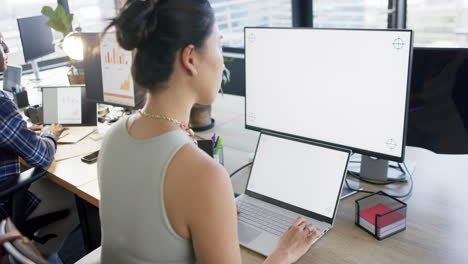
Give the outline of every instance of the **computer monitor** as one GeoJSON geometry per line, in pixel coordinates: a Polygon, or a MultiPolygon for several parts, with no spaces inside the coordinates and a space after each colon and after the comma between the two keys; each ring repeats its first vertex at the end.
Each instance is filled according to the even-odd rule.
{"type": "Polygon", "coordinates": [[[468,154],[468,48],[425,48],[415,47],[413,53],[413,62],[411,84],[411,91],[409,108],[407,145],[425,148],[437,153],[448,154],[468,154]]]}
{"type": "Polygon", "coordinates": [[[53,36],[51,28],[45,25],[48,20],[47,16],[35,16],[31,17],[19,18],[17,20],[18,27],[22,44],[25,62],[31,62],[36,75],[36,79],[39,79],[37,64],[36,60],[42,57],[50,54],[55,52],[53,41],[53,36]]]}
{"type": "Polygon", "coordinates": [[[245,125],[247,129],[271,131],[309,139],[346,148],[363,155],[363,163],[367,164],[371,157],[386,161],[377,171],[374,166],[367,167],[361,166],[361,177],[372,178],[374,174],[381,174],[385,166],[385,179],[389,160],[400,162],[404,160],[408,94],[410,81],[412,46],[412,30],[371,30],[292,28],[258,28],[246,27],[245,33],[246,95],[246,108],[245,125]]]}
{"type": "Polygon", "coordinates": [[[42,87],[43,107],[43,122],[45,125],[54,124],[61,124],[67,126],[97,126],[97,110],[96,103],[86,99],[86,89],[82,86],[58,86],[56,87],[42,87]]]}
{"type": "Polygon", "coordinates": [[[84,51],[84,58],[83,63],[85,74],[85,81],[88,98],[94,100],[99,103],[121,106],[128,108],[141,108],[144,103],[145,94],[142,89],[138,89],[133,80],[131,72],[132,58],[132,52],[120,48],[115,37],[115,33],[109,32],[101,37],[99,33],[82,33],[81,36],[83,41],[84,51]]]}
{"type": "Polygon", "coordinates": [[[8,65],[6,70],[4,74],[3,86],[3,90],[10,92],[17,92],[17,88],[20,87],[21,83],[22,71],[22,67],[20,66],[8,65]]]}

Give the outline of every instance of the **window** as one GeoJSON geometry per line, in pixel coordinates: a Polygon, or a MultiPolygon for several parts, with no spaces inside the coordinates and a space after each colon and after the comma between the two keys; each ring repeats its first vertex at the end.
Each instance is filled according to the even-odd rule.
{"type": "Polygon", "coordinates": [[[389,0],[313,0],[313,23],[314,27],[331,28],[387,28],[388,24],[388,10],[389,0]]]}
{"type": "Polygon", "coordinates": [[[292,17],[291,0],[212,0],[210,1],[215,13],[217,24],[223,35],[224,42],[224,46],[229,47],[244,48],[244,36],[243,32],[245,26],[283,27],[288,27],[292,26],[292,17]]]}
{"type": "MultiPolygon", "coordinates": [[[[18,18],[41,15],[41,10],[43,6],[48,5],[54,8],[57,6],[57,0],[2,0],[0,11],[0,30],[3,34],[6,42],[10,48],[10,52],[8,55],[10,64],[19,65],[24,64],[24,60],[21,41],[16,20],[18,18]]],[[[56,52],[41,59],[44,60],[64,56],[60,50],[56,49],[56,52]]],[[[54,32],[54,36],[56,39],[61,37],[61,35],[54,32]]]]}
{"type": "Polygon", "coordinates": [[[450,47],[468,47],[468,0],[408,0],[407,7],[407,28],[415,30],[415,46],[450,47]]]}
{"type": "Polygon", "coordinates": [[[112,18],[116,16],[116,3],[121,3],[114,0],[68,0],[70,12],[74,14],[73,26],[76,27],[80,26],[84,32],[102,32],[109,23],[107,20],[112,18]]]}

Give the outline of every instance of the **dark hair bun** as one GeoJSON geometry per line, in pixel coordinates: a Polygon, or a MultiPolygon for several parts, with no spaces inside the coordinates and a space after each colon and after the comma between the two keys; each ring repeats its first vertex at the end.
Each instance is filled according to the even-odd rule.
{"type": "Polygon", "coordinates": [[[156,5],[154,0],[148,0],[144,1],[140,0],[128,0],[119,16],[112,21],[116,28],[117,39],[122,48],[128,50],[132,50],[138,47],[140,43],[146,39],[149,33],[153,31],[156,25],[156,15],[155,13],[156,5]]]}
{"type": "Polygon", "coordinates": [[[161,88],[160,84],[168,81],[174,70],[174,65],[178,52],[188,45],[193,45],[198,49],[203,47],[205,41],[212,32],[215,21],[214,13],[208,0],[128,0],[124,7],[116,18],[114,18],[104,33],[112,26],[116,26],[117,39],[121,47],[127,50],[135,50],[132,65],[132,72],[133,80],[140,86],[153,91],[161,88]]]}

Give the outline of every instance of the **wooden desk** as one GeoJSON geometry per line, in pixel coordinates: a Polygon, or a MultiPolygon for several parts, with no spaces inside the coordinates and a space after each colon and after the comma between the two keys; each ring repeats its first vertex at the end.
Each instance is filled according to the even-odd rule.
{"type": "MultiPolygon", "coordinates": [[[[337,218],[334,228],[328,232],[298,263],[466,263],[468,259],[468,226],[465,222],[468,217],[468,155],[438,155],[423,149],[407,147],[406,159],[417,164],[413,177],[415,185],[413,195],[404,201],[408,203],[407,230],[382,241],[378,241],[354,224],[354,200],[365,195],[360,194],[344,199],[340,204],[337,218]]],[[[243,118],[244,100],[240,97],[226,95],[220,96],[213,106],[213,115],[217,123],[215,129],[217,134],[225,136],[225,166],[229,173],[249,162],[247,154],[254,151],[259,133],[245,130],[243,118]]],[[[50,179],[98,207],[100,197],[97,180],[96,165],[87,165],[76,158],[64,161],[56,162],[49,168],[50,179]]],[[[236,192],[242,192],[247,179],[248,168],[232,178],[233,185],[236,192]]],[[[265,258],[243,247],[242,252],[243,263],[261,263],[265,258]]],[[[389,185],[383,189],[390,193],[406,193],[408,185],[389,185]]],[[[213,130],[198,134],[206,138],[211,137],[213,130]]],[[[365,189],[376,191],[379,187],[363,184],[365,189]]]]}

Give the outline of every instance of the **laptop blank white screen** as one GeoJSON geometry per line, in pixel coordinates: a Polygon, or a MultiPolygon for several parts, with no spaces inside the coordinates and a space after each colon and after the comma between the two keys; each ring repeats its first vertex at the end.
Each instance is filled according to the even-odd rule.
{"type": "Polygon", "coordinates": [[[247,189],[251,191],[327,217],[332,218],[334,213],[342,182],[347,165],[349,153],[345,151],[341,151],[264,134],[262,134],[259,141],[247,189]]]}

